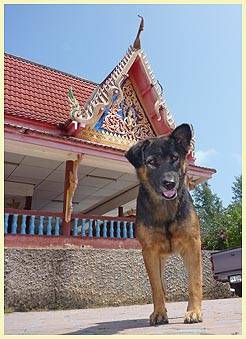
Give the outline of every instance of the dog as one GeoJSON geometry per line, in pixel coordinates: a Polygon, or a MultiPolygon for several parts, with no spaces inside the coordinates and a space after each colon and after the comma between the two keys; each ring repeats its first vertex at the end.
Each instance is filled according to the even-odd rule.
{"type": "Polygon", "coordinates": [[[168,136],[162,136],[139,141],[128,150],[125,155],[129,162],[135,167],[138,178],[140,182],[136,213],[136,238],[140,241],[144,261],[151,285],[154,310],[150,317],[150,325],[156,325],[169,323],[165,303],[165,291],[162,279],[165,262],[169,255],[176,253],[181,254],[188,273],[188,289],[189,297],[187,309],[184,319],[184,323],[196,323],[202,321],[201,311],[202,291],[201,248],[200,229],[199,220],[194,208],[186,182],[187,162],[187,156],[190,150],[192,131],[189,124],[181,124],[168,136]]]}

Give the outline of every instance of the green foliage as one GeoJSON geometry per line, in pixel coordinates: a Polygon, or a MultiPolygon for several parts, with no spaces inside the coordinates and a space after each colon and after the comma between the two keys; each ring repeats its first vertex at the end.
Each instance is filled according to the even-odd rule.
{"type": "Polygon", "coordinates": [[[232,200],[233,203],[241,203],[242,201],[242,175],[235,177],[235,181],[233,182],[232,189],[233,193],[232,200]]]}
{"type": "Polygon", "coordinates": [[[222,249],[240,247],[242,243],[242,176],[240,176],[235,178],[232,187],[233,194],[231,203],[227,208],[223,208],[222,201],[217,195],[213,193],[208,183],[204,183],[197,186],[193,192],[194,205],[200,220],[201,228],[202,247],[205,249],[222,249]]]}
{"type": "Polygon", "coordinates": [[[228,206],[225,213],[226,217],[227,227],[227,234],[228,238],[227,243],[227,248],[240,247],[242,246],[242,203],[238,202],[239,203],[234,203],[228,206]]]}

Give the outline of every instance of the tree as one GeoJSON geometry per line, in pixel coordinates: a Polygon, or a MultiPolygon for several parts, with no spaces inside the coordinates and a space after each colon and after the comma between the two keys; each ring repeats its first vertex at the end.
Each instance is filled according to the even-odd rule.
{"type": "Polygon", "coordinates": [[[242,243],[242,176],[236,177],[232,185],[233,196],[231,202],[227,208],[223,208],[222,201],[217,195],[212,192],[210,186],[207,182],[199,185],[195,189],[192,194],[194,201],[194,205],[200,220],[201,228],[202,245],[204,249],[223,249],[236,247],[240,247],[242,243]]]}
{"type": "Polygon", "coordinates": [[[226,223],[227,237],[227,248],[241,247],[242,245],[242,205],[239,203],[235,203],[237,204],[232,204],[228,206],[226,210],[225,209],[224,223],[226,223]]]}
{"type": "Polygon", "coordinates": [[[227,224],[228,242],[228,247],[241,247],[242,245],[242,175],[241,175],[237,177],[236,176],[232,186],[232,190],[233,194],[231,203],[230,203],[225,212],[225,220],[227,224]]]}
{"type": "Polygon", "coordinates": [[[218,244],[217,243],[220,239],[218,236],[221,230],[221,220],[223,213],[224,209],[223,208],[221,199],[215,194],[212,191],[209,184],[206,181],[205,183],[198,185],[193,192],[192,196],[194,200],[194,205],[200,220],[201,229],[202,243],[204,248],[211,249],[215,248],[218,244]]]}
{"type": "Polygon", "coordinates": [[[232,203],[242,203],[242,175],[235,177],[235,181],[233,183],[232,188],[233,194],[232,199],[232,203]]]}

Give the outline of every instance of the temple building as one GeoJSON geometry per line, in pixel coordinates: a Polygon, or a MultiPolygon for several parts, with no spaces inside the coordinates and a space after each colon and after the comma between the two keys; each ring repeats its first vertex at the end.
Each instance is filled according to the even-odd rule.
{"type": "MultiPolygon", "coordinates": [[[[154,75],[147,58],[140,44],[139,36],[143,27],[141,25],[136,40],[110,74],[99,84],[8,54],[4,55],[4,114],[5,152],[4,156],[5,194],[5,240],[16,244],[17,236],[28,242],[34,235],[46,237],[52,243],[53,236],[76,237],[116,238],[120,239],[133,238],[134,212],[138,188],[138,182],[134,169],[128,162],[124,155],[125,151],[139,140],[150,137],[170,134],[175,127],[175,123],[165,101],[162,88],[154,75]]],[[[216,170],[195,165],[195,142],[193,137],[192,149],[188,157],[189,162],[188,177],[190,189],[210,178],[216,170]]]]}

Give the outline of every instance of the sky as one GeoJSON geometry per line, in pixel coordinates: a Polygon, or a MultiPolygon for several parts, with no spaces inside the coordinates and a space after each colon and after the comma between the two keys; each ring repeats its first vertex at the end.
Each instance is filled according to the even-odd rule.
{"type": "Polygon", "coordinates": [[[147,56],[155,76],[163,87],[167,104],[177,125],[184,122],[193,124],[196,141],[196,165],[214,168],[218,171],[209,182],[213,191],[222,199],[224,206],[229,205],[232,195],[231,187],[236,175],[241,175],[241,111],[241,79],[242,75],[241,62],[241,5],[170,5],[164,4],[138,5],[15,5],[5,5],[4,39],[5,52],[99,83],[108,75],[124,55],[128,48],[134,41],[139,24],[138,13],[144,17],[145,27],[141,37],[142,48],[147,56]]]}

